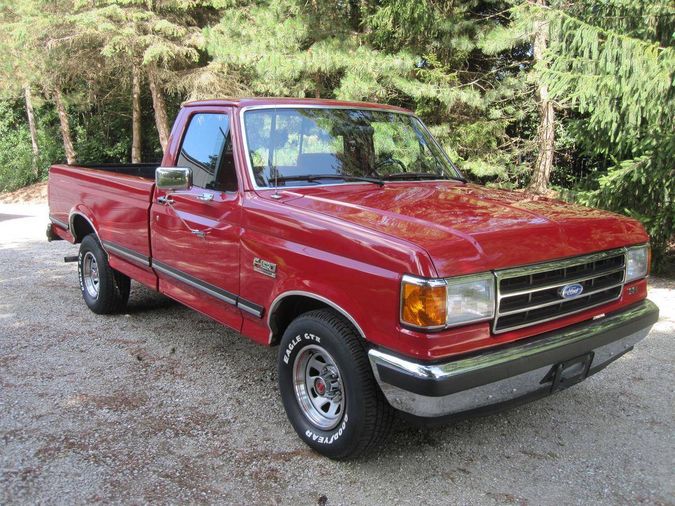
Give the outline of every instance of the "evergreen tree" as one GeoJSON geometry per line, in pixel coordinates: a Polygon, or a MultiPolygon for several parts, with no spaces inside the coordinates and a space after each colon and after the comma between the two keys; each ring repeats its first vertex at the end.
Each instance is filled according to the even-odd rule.
{"type": "Polygon", "coordinates": [[[170,115],[181,99],[252,95],[315,97],[385,102],[410,108],[422,117],[452,157],[474,179],[487,184],[544,192],[551,183],[561,194],[637,217],[648,227],[658,263],[673,236],[673,154],[673,34],[675,30],[675,8],[667,1],[615,0],[568,2],[557,0],[468,0],[460,3],[441,0],[350,0],[339,2],[292,0],[13,0],[0,2],[0,47],[5,57],[0,64],[0,147],[21,142],[20,157],[0,156],[0,188],[24,184],[39,175],[40,163],[58,160],[64,152],[71,163],[77,160],[141,160],[141,154],[156,156],[168,141],[170,115]],[[155,127],[158,134],[141,138],[143,130],[155,127]],[[60,137],[62,146],[56,150],[52,137],[60,137]],[[9,173],[21,164],[27,166],[15,175],[9,173]]]}
{"type": "Polygon", "coordinates": [[[454,158],[477,177],[486,180],[498,178],[507,182],[512,178],[504,166],[516,164],[523,154],[522,141],[510,136],[506,130],[532,112],[532,106],[523,107],[519,102],[524,84],[507,71],[501,71],[497,62],[485,60],[477,47],[477,42],[483,31],[492,29],[497,23],[489,16],[503,7],[501,2],[487,7],[477,0],[462,3],[391,0],[376,2],[303,2],[296,0],[271,0],[246,3],[227,11],[218,25],[205,31],[207,52],[223,71],[222,82],[231,82],[233,75],[245,79],[246,86],[253,94],[332,98],[386,102],[414,109],[424,118],[454,158]]]}
{"type": "Polygon", "coordinates": [[[130,93],[132,102],[132,159],[140,158],[140,90],[143,73],[147,79],[151,94],[155,117],[155,122],[162,149],[166,149],[170,132],[170,127],[165,94],[168,88],[179,86],[177,82],[185,71],[197,66],[203,41],[198,18],[204,16],[212,2],[191,2],[180,0],[171,0],[160,2],[148,2],[144,0],[98,0],[74,12],[68,19],[74,24],[77,38],[85,44],[93,42],[100,46],[100,53],[107,59],[106,65],[115,67],[131,77],[130,93]]]}
{"type": "Polygon", "coordinates": [[[641,220],[648,227],[657,265],[661,261],[669,242],[673,240],[675,209],[673,198],[675,187],[675,119],[675,90],[673,79],[675,68],[675,49],[672,44],[672,35],[675,31],[675,8],[670,1],[647,2],[640,0],[608,0],[600,4],[590,2],[556,5],[545,12],[550,21],[552,45],[547,57],[547,66],[541,69],[542,78],[548,83],[551,95],[563,106],[578,111],[579,117],[570,125],[582,153],[597,160],[599,167],[593,188],[582,195],[583,202],[629,214],[641,220]]]}

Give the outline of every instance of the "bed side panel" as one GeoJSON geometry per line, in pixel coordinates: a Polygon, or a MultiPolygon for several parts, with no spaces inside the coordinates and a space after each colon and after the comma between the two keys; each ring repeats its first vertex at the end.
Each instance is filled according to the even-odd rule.
{"type": "MultiPolygon", "coordinates": [[[[139,259],[151,257],[148,220],[154,184],[154,180],[105,171],[72,166],[55,165],[50,169],[49,182],[49,199],[50,217],[72,226],[72,216],[76,213],[85,216],[94,227],[110,256],[112,266],[138,279],[138,274],[138,269],[151,271],[148,265],[143,269],[141,261],[129,262],[129,258],[115,253],[109,245],[116,246],[120,249],[136,254],[139,259]],[[124,264],[131,264],[133,268],[124,264]]],[[[139,279],[147,285],[152,279],[139,279]]]]}

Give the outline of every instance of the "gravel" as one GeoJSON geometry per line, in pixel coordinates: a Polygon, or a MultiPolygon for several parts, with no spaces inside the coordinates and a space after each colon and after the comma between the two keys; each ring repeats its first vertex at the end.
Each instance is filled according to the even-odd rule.
{"type": "Polygon", "coordinates": [[[47,243],[44,239],[47,211],[44,205],[0,204],[0,503],[87,503],[96,501],[134,503],[396,504],[603,504],[675,504],[675,447],[674,442],[675,282],[653,278],[650,297],[660,306],[662,316],[651,333],[635,350],[604,371],[577,386],[540,401],[496,415],[435,428],[416,428],[399,422],[389,440],[375,453],[357,462],[337,463],[320,457],[302,444],[286,420],[276,385],[275,350],[259,346],[192,311],[134,283],[127,315],[102,317],[89,312],[81,299],[75,264],[63,264],[63,256],[76,254],[77,248],[65,242],[47,243]]]}

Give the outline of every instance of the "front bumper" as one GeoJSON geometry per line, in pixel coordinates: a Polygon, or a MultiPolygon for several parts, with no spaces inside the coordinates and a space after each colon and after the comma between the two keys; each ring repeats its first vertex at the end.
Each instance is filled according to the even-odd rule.
{"type": "Polygon", "coordinates": [[[369,359],[376,379],[390,404],[401,411],[423,418],[441,417],[480,410],[515,401],[539,397],[570,386],[597,372],[628,351],[648,334],[651,327],[658,319],[659,311],[657,306],[648,299],[636,305],[598,320],[594,320],[537,336],[532,338],[443,363],[433,364],[411,361],[374,348],[369,351],[369,359]]]}

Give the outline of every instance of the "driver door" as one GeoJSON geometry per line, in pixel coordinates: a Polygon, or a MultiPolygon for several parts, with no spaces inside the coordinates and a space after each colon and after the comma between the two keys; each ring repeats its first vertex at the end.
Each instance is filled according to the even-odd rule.
{"type": "Polygon", "coordinates": [[[153,266],[159,278],[159,290],[186,305],[203,313],[236,330],[241,330],[242,316],[236,305],[239,288],[239,243],[241,220],[241,202],[236,174],[231,131],[231,111],[224,112],[220,108],[218,112],[205,112],[197,110],[190,116],[177,159],[177,166],[191,169],[193,176],[193,187],[186,191],[174,192],[157,191],[151,212],[150,227],[152,244],[153,266]]]}

